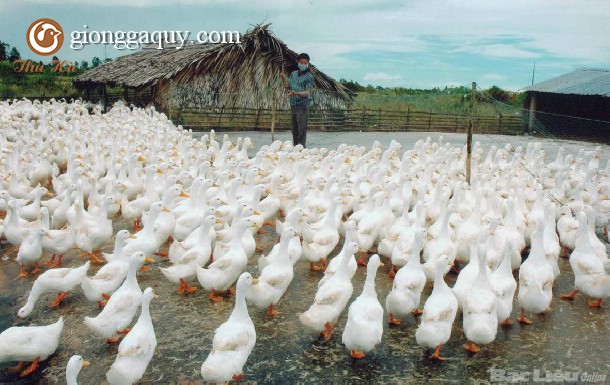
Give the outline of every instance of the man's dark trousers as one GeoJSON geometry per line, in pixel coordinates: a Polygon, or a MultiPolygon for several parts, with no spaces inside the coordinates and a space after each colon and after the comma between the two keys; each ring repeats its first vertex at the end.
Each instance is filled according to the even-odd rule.
{"type": "Polygon", "coordinates": [[[292,118],[292,123],[293,145],[301,144],[304,148],[306,145],[306,133],[307,129],[308,109],[309,108],[307,104],[296,106],[291,106],[292,118]]]}

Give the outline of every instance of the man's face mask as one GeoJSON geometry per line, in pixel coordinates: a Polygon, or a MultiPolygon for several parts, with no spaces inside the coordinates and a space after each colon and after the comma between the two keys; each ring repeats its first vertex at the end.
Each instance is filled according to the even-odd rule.
{"type": "Polygon", "coordinates": [[[300,71],[304,71],[308,68],[308,64],[306,64],[298,63],[298,67],[300,71]]]}

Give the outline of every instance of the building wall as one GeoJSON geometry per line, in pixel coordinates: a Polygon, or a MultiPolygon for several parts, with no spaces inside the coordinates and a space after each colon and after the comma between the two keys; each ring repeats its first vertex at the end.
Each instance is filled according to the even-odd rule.
{"type": "Polygon", "coordinates": [[[536,111],[535,117],[551,134],[558,137],[585,140],[593,140],[605,142],[610,142],[610,98],[599,96],[569,95],[548,93],[529,92],[524,104],[524,109],[529,109],[532,95],[535,97],[536,111]]]}

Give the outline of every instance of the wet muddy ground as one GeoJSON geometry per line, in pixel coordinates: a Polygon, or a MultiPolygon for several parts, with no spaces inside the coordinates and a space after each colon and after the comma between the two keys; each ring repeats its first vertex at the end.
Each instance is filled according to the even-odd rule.
{"type": "MultiPolygon", "coordinates": [[[[556,283],[551,310],[544,315],[530,317],[535,322],[529,326],[516,325],[500,329],[496,341],[482,349],[481,353],[470,357],[460,346],[465,342],[459,314],[454,325],[451,339],[441,352],[448,360],[439,364],[426,358],[429,353],[416,344],[414,335],[418,320],[412,316],[397,327],[386,327],[381,345],[364,359],[354,361],[341,343],[341,335],[346,319],[346,311],[339,320],[331,341],[324,343],[300,325],[297,314],[307,309],[314,297],[322,273],[310,271],[307,263],[300,261],[295,267],[295,278],[278,307],[281,315],[273,319],[267,318],[264,310],[248,307],[257,331],[257,343],[244,369],[244,381],[253,383],[418,383],[431,381],[436,383],[489,381],[491,368],[523,372],[543,371],[581,372],[610,374],[610,361],[606,358],[610,332],[608,303],[600,308],[588,308],[585,296],[578,296],[572,303],[558,299],[558,294],[572,291],[573,275],[568,260],[561,259],[561,274],[556,283]]],[[[210,348],[214,330],[230,315],[235,298],[227,298],[221,303],[212,303],[203,290],[184,296],[177,295],[176,287],[165,279],[157,268],[169,263],[160,259],[149,272],[140,272],[138,278],[141,288],[152,286],[159,297],[150,306],[158,342],[156,353],[141,383],[170,384],[201,384],[200,367],[210,348]]],[[[80,372],[79,381],[84,384],[102,384],[117,352],[117,345],[109,345],[89,332],[82,322],[84,316],[98,314],[97,304],[88,302],[81,291],[73,292],[59,309],[51,310],[48,306],[53,296],[42,297],[29,318],[24,321],[17,320],[16,312],[23,305],[34,278],[16,280],[18,266],[10,253],[10,259],[0,261],[0,331],[12,325],[47,324],[64,315],[65,326],[57,352],[41,365],[39,370],[25,381],[2,373],[8,364],[0,364],[0,383],[31,384],[52,384],[64,381],[65,366],[71,354],[80,354],[92,364],[80,372]]],[[[386,266],[380,269],[376,281],[379,298],[383,305],[391,285],[386,266]]],[[[276,239],[273,229],[264,235],[256,235],[257,243],[269,251],[276,239]]],[[[365,268],[360,267],[353,279],[355,299],[363,287],[365,268]]],[[[78,265],[84,262],[74,251],[65,257],[65,266],[78,265]]],[[[257,276],[256,261],[260,253],[255,253],[248,266],[250,272],[257,276]]],[[[119,221],[114,229],[129,228],[127,221],[119,221]]],[[[432,290],[428,285],[424,291],[422,304],[432,290]]],[[[447,280],[450,286],[454,283],[456,276],[449,273],[447,280]]],[[[104,249],[111,252],[112,242],[104,249]]],[[[90,275],[99,267],[90,269],[90,275]]]]}
{"type": "MultiPolygon", "coordinates": [[[[491,380],[490,369],[499,369],[529,375],[530,383],[535,377],[535,369],[540,371],[539,377],[547,378],[546,370],[552,373],[560,371],[571,376],[578,374],[579,382],[610,383],[610,361],[607,354],[610,341],[610,304],[606,303],[600,308],[588,308],[585,296],[580,295],[572,302],[559,300],[559,294],[572,291],[573,275],[568,261],[560,261],[561,275],[557,279],[550,311],[543,315],[530,317],[534,322],[529,326],[514,325],[508,328],[500,328],[496,340],[471,357],[461,347],[465,341],[460,313],[454,324],[451,339],[441,351],[448,361],[440,363],[426,359],[430,353],[416,344],[414,335],[419,320],[411,316],[398,326],[389,328],[386,323],[381,345],[362,360],[352,359],[341,342],[341,334],[347,318],[346,310],[339,320],[331,340],[325,344],[299,324],[298,314],[307,309],[313,300],[322,273],[310,271],[308,263],[298,262],[295,267],[295,277],[278,307],[281,315],[273,319],[267,318],[264,310],[250,306],[249,310],[257,331],[257,343],[244,368],[243,382],[266,384],[311,383],[486,383],[491,380]],[[607,375],[604,381],[599,377],[582,377],[585,372],[589,375],[607,375]]],[[[83,324],[83,317],[96,315],[99,311],[96,303],[88,302],[80,290],[71,294],[58,309],[52,310],[47,307],[53,298],[49,295],[41,298],[31,315],[24,321],[17,319],[16,312],[24,303],[35,277],[16,279],[19,269],[14,259],[16,252],[7,252],[9,246],[3,243],[0,256],[0,332],[13,325],[49,324],[64,316],[65,326],[57,352],[40,365],[39,369],[26,380],[3,373],[12,363],[0,363],[0,383],[23,384],[52,384],[65,382],[65,367],[70,356],[78,353],[92,363],[79,374],[80,384],[106,384],[105,375],[115,358],[118,344],[110,345],[93,335],[83,324]]],[[[211,303],[203,290],[184,296],[178,295],[176,286],[165,279],[157,267],[170,264],[158,257],[150,272],[139,272],[138,277],[141,288],[152,286],[159,297],[152,302],[151,311],[158,343],[155,354],[142,380],[142,384],[201,384],[200,366],[210,350],[214,330],[227,319],[233,307],[234,297],[227,298],[221,303],[211,303]]],[[[391,286],[387,266],[380,269],[376,280],[378,296],[382,305],[391,286]]],[[[269,233],[255,237],[267,254],[275,242],[276,236],[272,228],[265,228],[269,233]]],[[[364,281],[365,268],[360,267],[354,277],[354,299],[360,294],[364,281]]],[[[80,265],[85,261],[74,251],[64,257],[64,266],[80,265]]],[[[256,147],[268,142],[268,134],[235,133],[231,136],[254,136],[256,147]]],[[[356,137],[366,146],[376,139],[389,143],[390,135],[377,136],[364,135],[356,137]]],[[[256,264],[259,253],[254,253],[247,270],[258,276],[256,264]]],[[[115,232],[131,226],[126,220],[115,221],[115,232]]],[[[333,134],[329,132],[325,146],[334,147],[333,134]]],[[[432,288],[426,286],[422,298],[422,307],[432,288]]],[[[451,287],[455,281],[456,276],[450,273],[446,279],[451,287]]],[[[111,253],[114,239],[103,250],[111,253]]],[[[281,140],[288,139],[290,133],[282,133],[281,140]]],[[[610,151],[606,148],[602,157],[607,159],[610,151]]],[[[92,266],[90,276],[100,267],[92,266]]],[[[314,139],[322,140],[311,134],[312,145],[314,139]]],[[[514,308],[513,319],[518,315],[514,308]]],[[[420,137],[410,137],[412,142],[420,137]]],[[[407,148],[413,144],[402,143],[407,148]]]]}

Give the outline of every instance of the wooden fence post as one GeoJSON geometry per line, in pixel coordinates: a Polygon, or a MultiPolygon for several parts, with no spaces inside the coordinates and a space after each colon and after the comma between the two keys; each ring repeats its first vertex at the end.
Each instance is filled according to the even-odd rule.
{"type": "Polygon", "coordinates": [[[470,185],[471,177],[471,164],[472,142],[473,116],[474,112],[475,101],[476,95],[476,83],[472,81],[471,96],[470,115],[469,122],[467,130],[467,143],[466,168],[465,173],[466,171],[466,180],[470,185]]]}
{"type": "Polygon", "coordinates": [[[431,131],[431,124],[432,116],[432,112],[430,109],[428,119],[428,131],[431,131]]]}
{"type": "Polygon", "coordinates": [[[221,121],[223,114],[224,110],[224,106],[222,106],[220,112],[217,123],[217,127],[220,127],[221,123],[221,121]]]}
{"type": "Polygon", "coordinates": [[[406,122],[405,128],[408,132],[409,129],[410,121],[410,108],[408,105],[407,109],[406,122]]]}
{"type": "Polygon", "coordinates": [[[261,108],[259,107],[256,112],[255,119],[254,128],[257,129],[258,129],[259,125],[259,121],[260,117],[261,108]]]}
{"type": "Polygon", "coordinates": [[[360,129],[363,130],[364,130],[365,119],[366,107],[363,106],[362,112],[361,123],[360,129]]]}
{"type": "Polygon", "coordinates": [[[377,124],[378,128],[380,127],[381,123],[381,106],[378,111],[378,115],[377,124]]]}
{"type": "Polygon", "coordinates": [[[275,141],[274,137],[275,121],[276,111],[275,104],[274,102],[272,108],[271,127],[271,137],[273,143],[275,141]]]}

